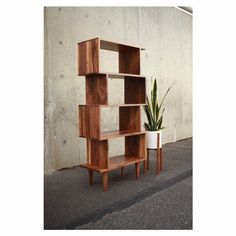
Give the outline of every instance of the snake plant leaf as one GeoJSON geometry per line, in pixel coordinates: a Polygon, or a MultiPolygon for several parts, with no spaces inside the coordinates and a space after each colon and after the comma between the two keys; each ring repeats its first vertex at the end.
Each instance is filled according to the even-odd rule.
{"type": "Polygon", "coordinates": [[[147,95],[146,100],[147,106],[150,111],[151,111],[151,105],[148,97],[147,95]]]}
{"type": "Polygon", "coordinates": [[[150,101],[148,96],[146,96],[146,104],[147,105],[143,106],[145,113],[147,117],[148,122],[146,122],[144,123],[144,127],[146,130],[153,131],[161,130],[165,128],[166,127],[162,127],[163,119],[163,113],[164,115],[165,108],[162,109],[162,106],[165,99],[170,90],[174,83],[174,81],[172,84],[168,89],[165,94],[160,104],[158,103],[157,92],[157,80],[155,79],[152,87],[150,101]]]}
{"type": "Polygon", "coordinates": [[[160,108],[158,105],[158,104],[157,102],[156,109],[156,121],[158,121],[159,120],[160,108]]]}
{"type": "Polygon", "coordinates": [[[149,127],[152,127],[153,123],[152,115],[148,106],[149,105],[145,105],[144,108],[145,113],[147,117],[149,125],[149,127]]]}
{"type": "Polygon", "coordinates": [[[144,125],[145,130],[150,130],[151,128],[148,123],[145,122],[144,125]]]}
{"type": "Polygon", "coordinates": [[[157,130],[160,130],[162,125],[163,118],[162,114],[159,120],[158,119],[157,130]]]}
{"type": "Polygon", "coordinates": [[[157,93],[157,82],[155,78],[153,87],[152,91],[152,95],[151,100],[152,104],[152,108],[154,120],[156,120],[156,110],[157,106],[156,108],[157,93]]]}
{"type": "Polygon", "coordinates": [[[152,110],[151,104],[148,97],[147,98],[147,103],[148,111],[150,115],[151,120],[151,124],[150,124],[153,130],[153,127],[155,123],[155,119],[153,115],[152,110]]]}
{"type": "Polygon", "coordinates": [[[175,82],[173,82],[166,92],[160,104],[160,109],[162,105],[164,100],[165,100],[166,97],[174,83],[175,82]]]}

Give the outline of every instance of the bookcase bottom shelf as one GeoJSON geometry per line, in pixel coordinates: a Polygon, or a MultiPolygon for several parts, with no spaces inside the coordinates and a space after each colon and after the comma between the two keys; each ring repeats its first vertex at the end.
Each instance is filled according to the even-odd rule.
{"type": "Polygon", "coordinates": [[[103,187],[104,191],[107,191],[108,189],[108,175],[109,171],[116,169],[121,168],[121,174],[123,177],[124,173],[124,167],[130,165],[135,164],[135,173],[136,179],[138,179],[140,170],[140,162],[143,162],[143,169],[145,173],[146,165],[146,158],[136,157],[138,156],[124,155],[119,155],[121,156],[117,156],[109,158],[108,163],[108,168],[104,169],[99,168],[96,166],[89,164],[82,164],[79,166],[88,169],[89,177],[89,184],[92,185],[93,185],[93,172],[96,171],[102,174],[103,178],[103,187]]]}
{"type": "Polygon", "coordinates": [[[123,167],[137,163],[139,163],[145,161],[145,158],[136,157],[134,156],[124,155],[120,155],[118,156],[117,156],[109,158],[108,163],[108,168],[104,169],[102,169],[96,166],[89,164],[81,164],[80,167],[86,168],[90,170],[96,171],[100,173],[109,172],[109,171],[123,167]]]}

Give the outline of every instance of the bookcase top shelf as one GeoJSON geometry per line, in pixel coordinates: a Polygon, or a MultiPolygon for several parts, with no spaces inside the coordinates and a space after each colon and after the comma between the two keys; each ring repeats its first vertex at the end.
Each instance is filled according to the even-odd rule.
{"type": "Polygon", "coordinates": [[[115,42],[104,40],[98,37],[96,38],[94,38],[77,43],[79,44],[84,43],[84,42],[96,40],[96,39],[99,40],[100,44],[100,49],[102,49],[112,51],[118,52],[123,51],[129,50],[130,48],[134,48],[138,49],[145,50],[145,49],[138,46],[123,44],[115,42]]]}
{"type": "Polygon", "coordinates": [[[101,65],[101,51],[104,50],[109,52],[114,52],[118,54],[118,72],[121,73],[140,75],[140,63],[141,51],[143,48],[118,43],[110,42],[99,38],[96,38],[78,43],[78,52],[79,56],[78,65],[78,74],[83,76],[92,73],[100,73],[101,65]]]}

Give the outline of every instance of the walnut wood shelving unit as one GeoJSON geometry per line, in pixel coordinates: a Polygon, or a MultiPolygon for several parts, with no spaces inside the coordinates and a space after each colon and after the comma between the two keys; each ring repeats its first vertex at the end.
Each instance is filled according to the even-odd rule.
{"type": "Polygon", "coordinates": [[[87,163],[79,166],[88,169],[89,175],[89,182],[91,186],[93,182],[93,172],[95,171],[103,174],[103,183],[104,191],[108,190],[108,172],[121,167],[121,174],[124,175],[124,167],[130,165],[135,164],[136,179],[139,177],[140,163],[144,162],[144,172],[146,168],[146,144],[145,131],[141,130],[141,106],[145,104],[146,86],[146,80],[145,76],[140,75],[140,53],[142,48],[116,43],[97,38],[78,43],[78,53],[79,57],[78,66],[79,70],[78,75],[86,77],[86,105],[78,105],[79,115],[79,136],[87,139],[87,163]],[[102,132],[101,127],[101,109],[104,107],[119,107],[119,130],[106,132],[102,132]],[[118,53],[119,61],[119,73],[106,73],[100,72],[100,50],[114,51],[118,53]],[[108,79],[124,79],[124,104],[109,104],[108,97],[108,79]],[[124,137],[125,141],[125,154],[113,157],[109,157],[109,144],[107,140],[118,137],[124,137]]]}

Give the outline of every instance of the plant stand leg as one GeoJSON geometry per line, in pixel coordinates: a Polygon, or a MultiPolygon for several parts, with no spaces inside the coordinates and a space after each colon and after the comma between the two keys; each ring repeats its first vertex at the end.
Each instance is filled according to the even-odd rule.
{"type": "Polygon", "coordinates": [[[160,167],[161,163],[160,158],[161,160],[160,155],[160,148],[157,148],[157,155],[156,168],[156,174],[159,175],[160,173],[160,167]]]}
{"type": "Polygon", "coordinates": [[[143,173],[145,173],[147,168],[147,160],[143,161],[143,173]]]}
{"type": "Polygon", "coordinates": [[[121,167],[121,176],[124,177],[124,167],[121,167]]]}
{"type": "Polygon", "coordinates": [[[93,184],[93,170],[88,170],[89,174],[89,185],[92,186],[93,184]]]}
{"type": "Polygon", "coordinates": [[[160,152],[160,170],[164,169],[163,168],[163,151],[161,147],[160,152]]]}
{"type": "Polygon", "coordinates": [[[160,174],[161,166],[161,160],[159,159],[161,159],[160,155],[161,157],[160,146],[160,135],[158,132],[157,137],[157,154],[156,169],[156,174],[158,175],[160,174]]]}
{"type": "Polygon", "coordinates": [[[147,170],[149,170],[149,149],[147,149],[147,170]]]}
{"type": "Polygon", "coordinates": [[[140,163],[135,163],[135,169],[136,179],[140,178],[139,177],[140,171],[140,163]]]}
{"type": "Polygon", "coordinates": [[[108,189],[108,172],[104,172],[103,175],[103,185],[104,191],[107,191],[108,189]]]}

